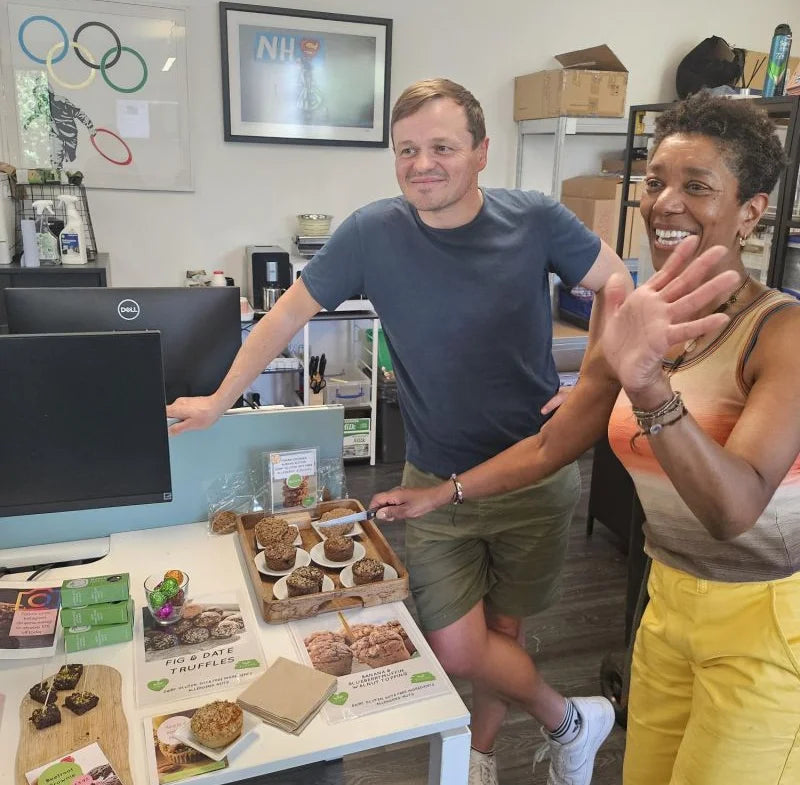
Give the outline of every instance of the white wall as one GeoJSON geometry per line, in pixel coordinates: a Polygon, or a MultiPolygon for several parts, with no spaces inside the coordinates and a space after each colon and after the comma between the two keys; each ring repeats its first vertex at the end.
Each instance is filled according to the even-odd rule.
{"type": "MultiPolygon", "coordinates": [[[[179,285],[186,269],[222,267],[240,283],[243,277],[243,249],[248,243],[279,244],[288,250],[297,212],[323,212],[335,215],[334,226],[359,205],[397,192],[390,150],[223,142],[218,9],[216,0],[189,0],[189,32],[191,145],[196,190],[191,193],[92,190],[88,198],[99,248],[111,252],[113,285],[179,285]]],[[[488,186],[512,186],[514,178],[516,136],[512,116],[513,76],[553,66],[552,54],[607,42],[629,69],[629,104],[674,99],[674,73],[677,63],[703,37],[718,34],[736,46],[766,51],[776,24],[787,21],[800,36],[800,4],[795,0],[765,0],[758,4],[735,4],[727,0],[675,0],[653,3],[612,0],[492,0],[295,0],[285,5],[317,10],[394,18],[391,84],[392,102],[406,85],[419,78],[444,75],[466,85],[483,104],[491,141],[489,163],[481,181],[488,186]]],[[[0,9],[5,15],[7,0],[0,0],[0,9]]]]}

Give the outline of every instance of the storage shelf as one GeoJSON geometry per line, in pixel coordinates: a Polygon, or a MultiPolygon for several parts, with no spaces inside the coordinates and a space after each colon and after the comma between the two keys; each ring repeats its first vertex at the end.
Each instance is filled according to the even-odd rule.
{"type": "Polygon", "coordinates": [[[627,118],[581,117],[566,116],[562,118],[558,117],[532,120],[523,120],[518,123],[519,133],[523,135],[534,134],[555,134],[559,129],[560,123],[564,123],[564,133],[569,135],[576,134],[611,135],[625,135],[627,131],[627,118]]]}

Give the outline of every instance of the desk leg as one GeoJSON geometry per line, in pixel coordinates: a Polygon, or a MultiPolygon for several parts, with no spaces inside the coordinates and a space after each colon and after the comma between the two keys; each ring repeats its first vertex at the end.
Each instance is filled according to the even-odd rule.
{"type": "Polygon", "coordinates": [[[471,733],[468,726],[434,735],[430,739],[430,752],[428,785],[466,785],[468,780],[469,756],[471,733]]]}

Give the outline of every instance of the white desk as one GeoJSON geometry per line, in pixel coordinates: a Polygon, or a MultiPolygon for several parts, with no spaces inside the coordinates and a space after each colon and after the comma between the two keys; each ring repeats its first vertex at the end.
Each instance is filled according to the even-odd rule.
{"type": "MultiPolygon", "coordinates": [[[[466,785],[470,738],[468,710],[452,686],[448,694],[330,726],[320,713],[298,737],[261,723],[253,738],[229,759],[229,768],[202,776],[202,785],[218,785],[321,761],[337,759],[348,754],[421,737],[430,737],[429,785],[466,785]]],[[[190,596],[221,590],[236,590],[256,608],[256,598],[246,580],[242,554],[235,535],[219,537],[208,535],[204,523],[111,534],[109,555],[94,564],[51,570],[41,580],[60,581],[67,578],[129,571],[131,580],[131,594],[139,608],[144,602],[142,582],[148,574],[172,568],[185,569],[190,577],[190,596]]],[[[86,664],[114,665],[122,675],[123,706],[128,720],[130,745],[129,758],[135,785],[148,785],[148,777],[143,717],[198,705],[196,698],[139,709],[135,702],[134,685],[133,643],[127,643],[81,652],[80,659],[86,664]]],[[[27,689],[41,678],[43,660],[0,660],[0,690],[6,697],[0,728],[0,785],[14,783],[13,771],[19,732],[19,705],[27,689]]],[[[278,656],[297,659],[288,631],[284,625],[269,625],[254,611],[263,650],[268,664],[278,656]]],[[[63,662],[63,641],[53,663],[53,671],[63,662]]],[[[226,694],[215,693],[213,697],[234,697],[239,690],[226,694]]]]}

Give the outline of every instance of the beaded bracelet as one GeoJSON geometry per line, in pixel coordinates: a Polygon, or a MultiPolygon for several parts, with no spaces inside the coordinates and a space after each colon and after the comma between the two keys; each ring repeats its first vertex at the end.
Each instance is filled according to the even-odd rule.
{"type": "Polygon", "coordinates": [[[665,426],[673,424],[689,413],[682,400],[680,392],[676,391],[671,398],[655,410],[644,410],[633,407],[633,412],[640,429],[630,440],[630,447],[635,450],[635,440],[641,436],[654,436],[661,432],[665,426]]]}

